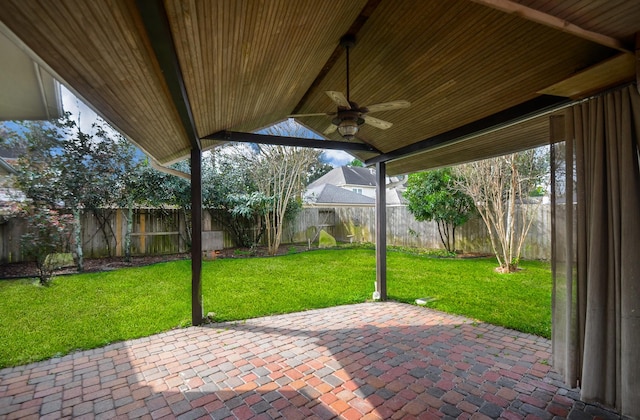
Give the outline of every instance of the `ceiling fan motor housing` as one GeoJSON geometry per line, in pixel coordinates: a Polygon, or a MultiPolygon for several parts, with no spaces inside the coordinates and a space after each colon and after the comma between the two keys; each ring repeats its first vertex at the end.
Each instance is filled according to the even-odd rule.
{"type": "Polygon", "coordinates": [[[338,110],[338,115],[332,121],[333,125],[339,126],[344,121],[354,121],[358,126],[363,125],[365,121],[362,117],[363,113],[356,109],[346,110],[338,110]]]}

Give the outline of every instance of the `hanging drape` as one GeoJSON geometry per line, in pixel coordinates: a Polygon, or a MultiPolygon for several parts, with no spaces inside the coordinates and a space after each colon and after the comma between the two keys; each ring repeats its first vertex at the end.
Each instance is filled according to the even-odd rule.
{"type": "Polygon", "coordinates": [[[553,366],[563,373],[567,384],[580,387],[582,400],[610,405],[631,418],[640,418],[640,180],[638,140],[640,136],[640,96],[634,84],[596,97],[567,109],[564,116],[551,120],[552,162],[552,244],[554,286],[553,295],[553,366]],[[561,139],[565,142],[553,143],[561,139]]]}

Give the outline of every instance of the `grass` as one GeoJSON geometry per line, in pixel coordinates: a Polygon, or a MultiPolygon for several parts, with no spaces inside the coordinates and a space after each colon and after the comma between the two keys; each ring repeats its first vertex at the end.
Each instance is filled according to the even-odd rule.
{"type": "MultiPolygon", "coordinates": [[[[148,335],[190,324],[190,261],[178,261],[131,269],[58,277],[47,287],[36,286],[33,280],[0,281],[0,367],[18,365],[59,355],[78,349],[95,348],[109,343],[148,335]]],[[[307,252],[273,258],[227,259],[205,262],[203,268],[204,312],[214,312],[216,321],[238,320],[267,315],[360,302],[371,298],[375,276],[375,253],[369,249],[345,249],[307,252]]],[[[466,260],[438,259],[402,252],[388,252],[388,290],[390,299],[411,303],[418,297],[435,298],[427,306],[546,337],[550,337],[551,279],[548,263],[522,262],[523,270],[507,276],[493,271],[496,264],[494,259],[472,259],[466,260]]]]}
{"type": "Polygon", "coordinates": [[[427,259],[413,254],[397,253],[389,253],[388,282],[389,298],[412,304],[416,298],[425,297],[434,298],[427,306],[446,312],[463,315],[486,322],[549,338],[551,334],[551,276],[549,263],[535,261],[523,261],[520,265],[523,270],[510,274],[500,274],[493,271],[497,264],[495,259],[491,258],[452,260],[448,259],[427,259]]]}

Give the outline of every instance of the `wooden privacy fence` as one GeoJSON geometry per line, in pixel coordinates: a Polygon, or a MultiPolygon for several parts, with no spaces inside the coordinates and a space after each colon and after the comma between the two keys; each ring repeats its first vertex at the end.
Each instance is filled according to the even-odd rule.
{"type": "MultiPolygon", "coordinates": [[[[294,221],[288,223],[283,234],[283,243],[305,243],[316,240],[319,230],[324,229],[339,241],[348,242],[375,242],[375,209],[371,207],[337,207],[333,208],[304,208],[294,221]]],[[[179,253],[188,251],[190,242],[184,213],[177,209],[135,209],[133,216],[133,228],[131,236],[132,254],[138,255],[179,253]]],[[[124,242],[127,222],[125,209],[103,209],[99,213],[87,212],[82,216],[83,232],[83,250],[86,257],[124,256],[124,242]]],[[[428,248],[441,248],[436,224],[431,222],[417,222],[407,207],[387,207],[387,239],[389,245],[428,248]]],[[[542,205],[537,210],[536,216],[524,245],[522,257],[528,259],[550,259],[550,206],[542,205]]],[[[13,218],[0,224],[0,263],[23,261],[20,248],[20,238],[26,231],[26,220],[13,218]]],[[[476,218],[456,230],[456,248],[469,252],[492,252],[489,237],[482,219],[476,218]]],[[[205,211],[203,215],[203,244],[205,251],[236,246],[230,235],[213,221],[209,212],[205,211]]]]}
{"type": "MultiPolygon", "coordinates": [[[[283,237],[290,242],[306,242],[312,234],[322,227],[339,241],[348,242],[375,242],[375,209],[371,207],[337,207],[333,208],[305,208],[296,220],[288,225],[283,237]]],[[[442,247],[435,222],[420,222],[415,219],[406,206],[387,207],[387,245],[433,249],[442,247]]],[[[550,205],[521,205],[524,206],[534,206],[535,212],[534,219],[522,249],[522,259],[550,259],[550,205]]],[[[477,217],[456,229],[456,249],[471,252],[492,253],[491,244],[487,229],[481,218],[477,217]]],[[[523,211],[520,207],[516,211],[523,211]]]]}
{"type": "MultiPolygon", "coordinates": [[[[177,253],[188,251],[188,245],[184,217],[181,212],[176,209],[136,209],[133,214],[133,219],[131,237],[132,255],[177,253]]],[[[127,210],[115,209],[103,209],[97,212],[87,212],[83,214],[81,219],[83,234],[83,248],[84,256],[89,258],[124,255],[124,247],[127,224],[127,210]]],[[[27,229],[26,220],[19,218],[11,218],[0,225],[0,263],[23,261],[21,249],[21,238],[27,229]]]]}

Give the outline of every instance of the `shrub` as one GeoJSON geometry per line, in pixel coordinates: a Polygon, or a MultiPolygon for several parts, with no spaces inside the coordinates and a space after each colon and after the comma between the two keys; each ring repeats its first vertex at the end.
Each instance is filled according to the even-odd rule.
{"type": "Polygon", "coordinates": [[[28,229],[27,233],[22,237],[21,242],[22,250],[25,256],[35,261],[39,280],[41,285],[46,285],[53,276],[55,270],[59,264],[54,263],[55,258],[49,255],[60,253],[68,252],[69,248],[73,221],[73,216],[66,214],[62,214],[57,210],[51,209],[44,207],[31,206],[24,209],[25,216],[27,221],[28,229]]]}

